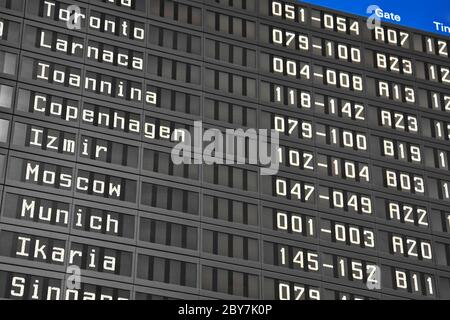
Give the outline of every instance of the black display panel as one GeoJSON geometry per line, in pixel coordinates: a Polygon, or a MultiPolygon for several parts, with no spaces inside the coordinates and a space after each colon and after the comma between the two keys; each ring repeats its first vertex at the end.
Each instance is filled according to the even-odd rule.
{"type": "MultiPolygon", "coordinates": [[[[0,299],[269,299],[292,300],[450,299],[450,66],[447,37],[384,23],[369,31],[364,18],[295,1],[262,0],[216,1],[187,0],[67,1],[22,0],[0,2],[0,299]],[[172,152],[179,143],[208,132],[223,133],[231,129],[253,130],[266,129],[279,134],[277,169],[275,174],[262,175],[262,163],[196,163],[209,144],[203,140],[181,164],[175,161],[172,152]]],[[[249,161],[254,138],[250,137],[233,146],[249,161]]]]}

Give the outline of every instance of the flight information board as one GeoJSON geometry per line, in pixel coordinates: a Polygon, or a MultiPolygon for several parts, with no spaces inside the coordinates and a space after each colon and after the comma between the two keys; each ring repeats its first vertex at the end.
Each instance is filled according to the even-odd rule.
{"type": "MultiPolygon", "coordinates": [[[[283,300],[354,299],[450,299],[450,37],[377,20],[369,25],[364,17],[298,1],[264,0],[85,0],[0,0],[0,298],[13,299],[279,299],[283,300]],[[189,135],[197,135],[199,131],[225,132],[230,129],[269,129],[279,134],[277,173],[263,176],[261,164],[174,163],[172,149],[189,135]]],[[[243,141],[246,158],[250,139],[243,141]]]]}

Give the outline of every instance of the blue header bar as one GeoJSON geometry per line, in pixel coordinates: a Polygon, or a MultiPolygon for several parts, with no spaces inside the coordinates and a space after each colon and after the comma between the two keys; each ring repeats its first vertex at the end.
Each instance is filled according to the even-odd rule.
{"type": "Polygon", "coordinates": [[[401,0],[394,1],[390,0],[307,0],[302,2],[312,4],[365,17],[370,17],[373,13],[367,13],[368,6],[377,5],[382,10],[377,10],[376,13],[380,17],[381,21],[397,24],[407,27],[418,29],[442,35],[450,36],[450,0],[424,0],[420,1],[414,0],[405,1],[401,0]]]}

